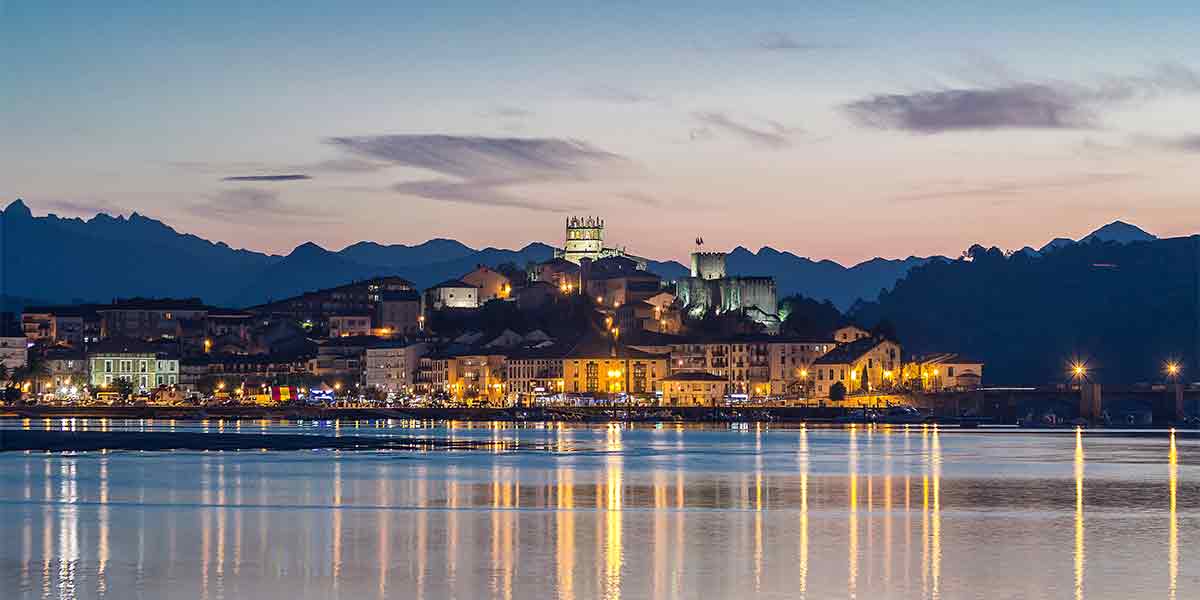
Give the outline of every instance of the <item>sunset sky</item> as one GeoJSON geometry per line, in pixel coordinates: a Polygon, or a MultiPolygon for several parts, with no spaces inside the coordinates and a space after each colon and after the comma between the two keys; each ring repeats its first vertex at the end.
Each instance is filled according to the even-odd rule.
{"type": "Polygon", "coordinates": [[[771,246],[805,256],[853,263],[875,256],[952,255],[977,242],[1009,248],[1039,246],[1055,236],[1078,237],[1111,220],[1124,219],[1163,237],[1200,231],[1200,2],[1094,2],[1067,7],[1045,2],[930,2],[754,3],[754,9],[730,2],[278,2],[47,2],[0,0],[0,200],[24,198],[35,213],[75,216],[138,211],[185,231],[240,247],[283,253],[308,239],[335,250],[362,239],[403,244],[450,236],[474,246],[519,247],[532,240],[558,243],[568,214],[605,216],[609,241],[651,258],[684,258],[699,233],[712,248],[771,246]]]}

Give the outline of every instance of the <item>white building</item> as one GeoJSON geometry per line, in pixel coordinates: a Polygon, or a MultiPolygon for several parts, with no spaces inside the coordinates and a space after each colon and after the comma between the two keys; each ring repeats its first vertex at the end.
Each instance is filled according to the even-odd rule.
{"type": "Polygon", "coordinates": [[[364,351],[364,382],[366,389],[376,388],[386,393],[397,394],[413,391],[419,360],[426,352],[428,345],[421,343],[404,345],[392,344],[368,348],[364,351]]]}
{"type": "Polygon", "coordinates": [[[425,310],[440,310],[446,308],[477,308],[479,304],[479,288],[475,286],[460,280],[450,280],[425,290],[425,310]]]}

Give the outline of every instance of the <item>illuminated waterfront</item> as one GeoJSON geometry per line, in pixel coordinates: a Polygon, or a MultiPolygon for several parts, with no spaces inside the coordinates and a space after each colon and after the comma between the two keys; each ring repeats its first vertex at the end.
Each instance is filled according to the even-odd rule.
{"type": "MultiPolygon", "coordinates": [[[[1125,437],[1062,433],[970,433],[914,427],[834,429],[571,426],[381,426],[359,423],[357,430],[496,441],[491,452],[120,452],[62,455],[0,454],[0,540],[0,582],[7,598],[684,598],[1064,598],[1195,597],[1200,591],[1200,568],[1179,547],[1200,533],[1195,438],[1169,436],[1125,437]]],[[[178,423],[103,423],[104,428],[321,432],[354,428],[354,424],[178,423]]]]}

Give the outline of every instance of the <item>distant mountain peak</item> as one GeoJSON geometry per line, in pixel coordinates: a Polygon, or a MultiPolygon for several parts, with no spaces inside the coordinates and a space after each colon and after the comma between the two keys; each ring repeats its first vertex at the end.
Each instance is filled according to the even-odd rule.
{"type": "Polygon", "coordinates": [[[1055,250],[1075,243],[1074,241],[1068,238],[1058,237],[1052,240],[1040,248],[1039,252],[1042,253],[1055,250]]]}
{"type": "Polygon", "coordinates": [[[313,242],[309,241],[298,246],[289,253],[288,257],[302,257],[329,254],[329,251],[313,242]]]}
{"type": "Polygon", "coordinates": [[[1093,240],[1109,241],[1123,243],[1154,240],[1155,236],[1132,224],[1117,220],[1098,229],[1079,241],[1086,242],[1093,240]]]}
{"type": "Polygon", "coordinates": [[[3,212],[4,216],[12,218],[32,218],[32,213],[28,206],[24,203],[22,199],[18,198],[8,205],[3,212]]]}

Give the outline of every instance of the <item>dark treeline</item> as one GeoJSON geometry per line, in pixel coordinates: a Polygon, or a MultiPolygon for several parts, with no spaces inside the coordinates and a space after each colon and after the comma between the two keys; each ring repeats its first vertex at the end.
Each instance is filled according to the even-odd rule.
{"type": "Polygon", "coordinates": [[[1017,253],[1007,256],[996,248],[971,247],[958,261],[937,261],[915,268],[890,291],[883,291],[876,302],[859,303],[850,311],[851,318],[868,326],[890,320],[908,352],[962,352],[986,361],[985,382],[990,385],[1051,383],[1067,381],[1067,363],[1074,358],[1087,361],[1090,380],[1119,384],[1164,381],[1163,366],[1167,359],[1182,361],[1185,380],[1200,380],[1197,352],[1200,305],[1199,236],[1123,244],[1096,241],[1069,245],[1042,255],[1017,253]]]}

